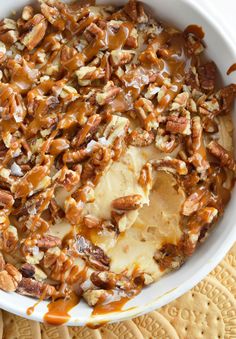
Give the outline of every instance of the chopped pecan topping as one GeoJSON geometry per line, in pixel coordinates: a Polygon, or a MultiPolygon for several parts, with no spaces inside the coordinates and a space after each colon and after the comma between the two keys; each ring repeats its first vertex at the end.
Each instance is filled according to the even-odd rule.
{"type": "Polygon", "coordinates": [[[14,199],[11,193],[3,190],[1,188],[0,190],[0,206],[3,208],[8,209],[6,208],[10,208],[12,207],[14,203],[14,199]]]}
{"type": "Polygon", "coordinates": [[[140,2],[136,2],[136,0],[129,0],[129,2],[124,6],[124,10],[127,15],[135,22],[140,23],[147,23],[148,21],[148,17],[145,12],[143,6],[140,2]]]}
{"type": "Polygon", "coordinates": [[[89,266],[93,267],[99,270],[108,270],[110,261],[109,259],[100,247],[94,245],[88,240],[84,237],[79,235],[80,236],[77,236],[76,246],[78,254],[82,256],[87,262],[89,266]]]}
{"type": "Polygon", "coordinates": [[[83,293],[83,298],[85,299],[89,306],[94,306],[99,304],[105,301],[108,296],[110,295],[108,291],[101,289],[97,290],[89,290],[83,293]]]}
{"type": "Polygon", "coordinates": [[[206,206],[210,200],[211,196],[211,194],[205,187],[201,187],[197,189],[189,196],[188,196],[183,205],[182,212],[183,215],[188,216],[195,212],[201,208],[206,206]]]}
{"type": "Polygon", "coordinates": [[[139,147],[145,147],[153,143],[155,137],[153,132],[140,129],[135,129],[137,130],[134,130],[128,135],[127,140],[128,138],[128,143],[131,145],[139,147]]]}
{"type": "Polygon", "coordinates": [[[44,251],[48,250],[49,248],[56,247],[61,245],[61,239],[55,236],[49,235],[45,235],[45,236],[39,239],[36,244],[39,248],[40,249],[44,251]]]}
{"type": "Polygon", "coordinates": [[[145,188],[150,188],[152,185],[152,167],[150,163],[146,163],[142,168],[140,172],[140,175],[138,181],[141,186],[145,188]]]}
{"type": "Polygon", "coordinates": [[[96,98],[97,103],[102,106],[109,103],[120,93],[121,89],[113,85],[112,80],[105,85],[103,92],[97,93],[96,98]]]}
{"type": "Polygon", "coordinates": [[[22,14],[22,19],[26,21],[30,20],[33,16],[34,12],[33,7],[29,6],[25,6],[23,9],[22,14]]]}
{"type": "Polygon", "coordinates": [[[86,123],[81,129],[78,133],[73,142],[73,145],[77,146],[77,147],[81,145],[93,135],[97,131],[98,127],[101,122],[101,116],[97,114],[95,114],[91,116],[86,123]]]}
{"type": "Polygon", "coordinates": [[[123,211],[131,210],[135,210],[141,207],[142,205],[142,196],[141,196],[137,194],[135,195],[130,195],[122,197],[120,197],[112,201],[112,207],[118,210],[125,210],[123,211]]]}
{"type": "Polygon", "coordinates": [[[97,218],[94,216],[90,215],[86,215],[85,217],[84,215],[83,221],[85,226],[89,228],[99,228],[101,225],[101,220],[97,218]]]}
{"type": "Polygon", "coordinates": [[[154,169],[156,170],[169,172],[173,174],[186,175],[188,172],[188,170],[185,162],[181,160],[170,158],[172,157],[165,157],[164,159],[158,160],[153,160],[150,162],[154,169]]]}
{"type": "Polygon", "coordinates": [[[236,168],[235,161],[232,155],[226,150],[216,141],[211,141],[207,146],[207,148],[212,155],[217,158],[220,162],[221,166],[226,167],[233,171],[235,171],[236,168]]]}
{"type": "Polygon", "coordinates": [[[30,264],[26,263],[24,264],[23,264],[20,270],[21,273],[24,278],[32,278],[34,276],[35,272],[35,266],[34,266],[30,264]]]}
{"type": "Polygon", "coordinates": [[[10,264],[6,264],[4,268],[4,270],[0,271],[0,288],[5,291],[10,292],[14,292],[17,288],[22,279],[22,275],[21,274],[14,266],[10,264]]]}
{"type": "Polygon", "coordinates": [[[178,142],[176,136],[172,134],[165,134],[164,130],[159,129],[155,139],[155,145],[161,152],[166,153],[170,153],[178,146],[178,142]]]}
{"type": "Polygon", "coordinates": [[[30,278],[22,278],[22,279],[18,285],[16,291],[20,294],[33,297],[40,298],[49,299],[55,292],[55,287],[41,282],[35,280],[30,278]]]}
{"type": "Polygon", "coordinates": [[[192,142],[192,149],[194,153],[198,151],[199,151],[200,148],[202,143],[202,132],[201,120],[199,116],[194,116],[192,120],[192,136],[191,134],[192,142]]]}
{"type": "Polygon", "coordinates": [[[216,84],[217,70],[215,63],[212,61],[206,63],[205,64],[198,67],[197,70],[199,77],[200,87],[201,87],[203,91],[213,91],[215,87],[216,84]]]}
{"type": "Polygon", "coordinates": [[[185,116],[180,116],[180,117],[173,114],[167,117],[166,130],[172,133],[178,134],[189,135],[191,134],[191,121],[189,112],[186,112],[185,116]]]}
{"type": "Polygon", "coordinates": [[[231,113],[230,112],[230,111],[232,108],[233,102],[236,96],[236,85],[234,84],[232,84],[225,87],[219,91],[219,95],[221,106],[220,104],[221,112],[225,114],[231,113]]]}
{"type": "Polygon", "coordinates": [[[21,43],[26,46],[28,50],[32,50],[41,42],[45,35],[47,27],[47,22],[44,16],[40,14],[36,14],[34,17],[27,21],[27,22],[24,26],[24,31],[25,31],[21,37],[20,38],[21,43]]]}
{"type": "Polygon", "coordinates": [[[15,21],[11,19],[6,18],[0,21],[0,39],[2,42],[10,45],[15,43],[19,38],[19,34],[17,28],[16,22],[15,21]]]}

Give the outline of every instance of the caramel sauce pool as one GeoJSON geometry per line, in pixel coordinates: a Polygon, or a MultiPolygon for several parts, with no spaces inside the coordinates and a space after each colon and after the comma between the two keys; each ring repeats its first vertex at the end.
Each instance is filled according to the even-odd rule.
{"type": "Polygon", "coordinates": [[[48,304],[48,311],[44,316],[44,322],[45,322],[52,325],[61,325],[66,323],[70,318],[69,311],[75,306],[79,303],[80,299],[75,293],[71,294],[71,295],[69,299],[59,299],[48,304]]]}

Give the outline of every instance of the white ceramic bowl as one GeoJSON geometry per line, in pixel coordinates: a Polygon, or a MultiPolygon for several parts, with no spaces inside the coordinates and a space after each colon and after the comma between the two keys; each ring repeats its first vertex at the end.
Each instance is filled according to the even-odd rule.
{"type": "MultiPolygon", "coordinates": [[[[126,304],[124,311],[90,318],[91,309],[83,302],[70,311],[71,318],[67,325],[79,326],[84,325],[88,322],[93,323],[108,321],[119,321],[134,317],[149,312],[162,306],[170,302],[189,290],[208,274],[219,262],[226,254],[236,239],[236,209],[232,206],[236,206],[236,191],[234,190],[229,204],[221,221],[214,229],[205,243],[199,247],[195,254],[181,267],[181,269],[166,276],[159,281],[146,288],[135,298],[126,304]]],[[[206,34],[205,40],[207,44],[207,53],[216,63],[220,69],[222,78],[225,84],[232,82],[236,82],[236,73],[226,77],[226,72],[229,66],[236,61],[236,45],[219,23],[214,20],[205,9],[200,8],[196,1],[186,0],[144,0],[154,16],[171,23],[182,29],[190,24],[197,24],[202,26],[206,34]]],[[[47,309],[47,302],[42,302],[36,307],[34,312],[31,316],[27,316],[26,310],[36,302],[33,299],[19,295],[15,293],[6,293],[0,290],[0,307],[8,311],[33,320],[43,321],[43,317],[47,309]]],[[[17,10],[30,3],[30,0],[3,0],[0,4],[0,17],[8,16],[13,10],[17,10]]],[[[99,3],[122,4],[126,1],[120,0],[100,0],[99,3]]],[[[233,114],[234,123],[236,126],[236,115],[233,114]]]]}

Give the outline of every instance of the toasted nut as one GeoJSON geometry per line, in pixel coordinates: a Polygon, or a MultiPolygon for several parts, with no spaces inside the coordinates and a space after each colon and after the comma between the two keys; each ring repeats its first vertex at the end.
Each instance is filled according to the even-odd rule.
{"type": "Polygon", "coordinates": [[[75,187],[79,184],[81,175],[82,167],[77,167],[77,171],[69,170],[65,165],[55,176],[56,183],[60,186],[63,186],[69,193],[75,187]]]}
{"type": "Polygon", "coordinates": [[[106,290],[100,289],[98,290],[89,290],[83,293],[83,298],[85,299],[89,306],[94,306],[101,303],[105,301],[105,300],[109,295],[109,294],[106,290]]]}
{"type": "Polygon", "coordinates": [[[233,103],[236,96],[236,85],[234,84],[230,84],[219,91],[219,95],[221,103],[221,108],[220,106],[221,112],[221,113],[228,114],[232,108],[233,103]]]}
{"type": "Polygon", "coordinates": [[[20,271],[23,277],[26,278],[32,278],[34,276],[35,272],[35,266],[27,263],[26,263],[22,265],[20,271]]]}
{"type": "Polygon", "coordinates": [[[112,66],[113,66],[117,67],[125,64],[130,62],[134,56],[134,52],[133,51],[123,50],[112,50],[111,53],[110,57],[112,66]]]}
{"type": "Polygon", "coordinates": [[[147,23],[148,21],[148,17],[145,12],[142,4],[138,2],[135,1],[137,0],[129,0],[129,2],[124,6],[124,10],[127,15],[135,22],[140,23],[147,23]]]}
{"type": "Polygon", "coordinates": [[[188,159],[190,163],[192,163],[196,169],[198,173],[205,174],[207,170],[210,166],[209,162],[203,158],[201,154],[199,153],[194,153],[193,156],[192,156],[188,159]]]}
{"type": "Polygon", "coordinates": [[[192,215],[188,222],[188,229],[193,230],[197,233],[198,232],[202,229],[201,228],[207,224],[211,224],[218,214],[218,210],[216,208],[212,207],[206,207],[201,209],[195,213],[197,214],[192,215]]]}
{"type": "Polygon", "coordinates": [[[22,276],[18,270],[12,265],[10,264],[6,264],[4,270],[0,271],[0,288],[5,291],[10,292],[14,292],[19,284],[22,278],[22,276]]]}
{"type": "Polygon", "coordinates": [[[178,146],[178,142],[176,136],[172,134],[164,134],[164,131],[160,131],[160,128],[156,136],[155,142],[155,146],[162,152],[166,153],[170,153],[178,146]]]}
{"type": "Polygon", "coordinates": [[[61,239],[55,236],[50,235],[46,235],[44,236],[38,240],[36,244],[39,248],[41,250],[45,251],[49,249],[49,248],[56,247],[61,245],[61,239]]]}
{"type": "Polygon", "coordinates": [[[167,119],[166,130],[172,133],[178,134],[189,135],[191,134],[191,123],[190,116],[189,112],[186,112],[186,116],[183,116],[179,117],[175,115],[171,115],[167,117],[167,119]]]}
{"type": "Polygon", "coordinates": [[[141,207],[142,205],[142,196],[137,194],[135,195],[130,195],[118,198],[112,201],[112,207],[119,210],[135,210],[141,207]]]}
{"type": "Polygon", "coordinates": [[[55,7],[50,5],[52,4],[43,2],[42,4],[41,2],[41,11],[42,13],[52,25],[60,30],[64,30],[65,28],[65,22],[62,17],[60,11],[55,7]]]}
{"type": "Polygon", "coordinates": [[[22,14],[22,19],[26,21],[30,20],[33,16],[34,12],[33,7],[29,6],[25,6],[23,9],[22,14]]]}
{"type": "Polygon", "coordinates": [[[91,116],[90,116],[88,120],[78,133],[74,140],[73,140],[72,144],[77,147],[81,145],[97,131],[98,127],[101,122],[101,116],[97,115],[99,114],[95,114],[91,116]]]}
{"type": "Polygon", "coordinates": [[[152,167],[150,163],[146,163],[142,168],[140,172],[140,176],[139,177],[138,182],[142,187],[147,189],[149,190],[152,186],[152,167]]]}
{"type": "Polygon", "coordinates": [[[200,148],[202,144],[202,131],[201,120],[199,116],[194,116],[192,120],[192,148],[194,153],[198,151],[200,148]]]}
{"type": "Polygon", "coordinates": [[[129,144],[134,146],[141,147],[145,147],[153,143],[155,137],[153,132],[150,131],[150,132],[140,129],[135,129],[137,130],[133,130],[128,136],[127,139],[129,144]]]}
{"type": "Polygon", "coordinates": [[[3,43],[11,45],[15,43],[18,39],[19,38],[19,34],[17,30],[16,22],[15,21],[11,19],[6,18],[0,21],[0,39],[3,43]]]}
{"type": "Polygon", "coordinates": [[[99,93],[97,93],[96,98],[97,103],[102,106],[109,103],[119,94],[121,90],[120,88],[113,85],[113,82],[109,81],[105,87],[104,86],[103,92],[99,93]]]}
{"type": "Polygon", "coordinates": [[[206,206],[208,203],[211,197],[211,193],[204,187],[200,187],[193,193],[189,196],[188,196],[183,205],[182,212],[183,215],[188,216],[192,214],[201,208],[206,206]]]}
{"type": "Polygon", "coordinates": [[[216,84],[217,70],[215,63],[212,61],[206,63],[205,64],[198,67],[197,70],[199,77],[200,86],[203,90],[208,91],[213,91],[215,87],[216,84]]]}
{"type": "Polygon", "coordinates": [[[170,158],[172,157],[166,157],[160,160],[153,160],[150,162],[154,169],[157,170],[169,172],[173,174],[186,175],[188,172],[188,170],[185,162],[181,160],[170,158]]]}
{"type": "Polygon", "coordinates": [[[170,109],[171,111],[174,110],[178,110],[180,108],[185,108],[188,102],[189,98],[189,93],[185,92],[178,94],[175,98],[173,103],[172,104],[170,109]]]}
{"type": "Polygon", "coordinates": [[[207,148],[211,154],[217,158],[220,162],[221,166],[226,167],[233,171],[235,171],[236,167],[235,161],[233,158],[232,154],[231,154],[226,150],[216,141],[211,141],[207,146],[207,148]]]}
{"type": "Polygon", "coordinates": [[[8,208],[12,207],[14,203],[14,199],[11,193],[0,189],[0,206],[4,208],[8,208]]]}
{"type": "Polygon", "coordinates": [[[47,22],[44,16],[40,14],[37,14],[25,24],[24,29],[27,31],[19,38],[23,45],[25,45],[30,51],[32,50],[41,42],[45,35],[47,27],[47,22]]]}
{"type": "Polygon", "coordinates": [[[85,226],[89,228],[98,228],[100,227],[102,223],[101,220],[94,216],[90,215],[86,215],[85,217],[84,215],[83,221],[85,226]]]}
{"type": "Polygon", "coordinates": [[[110,260],[108,257],[100,247],[96,246],[84,237],[79,235],[78,234],[77,239],[76,246],[78,254],[82,256],[85,259],[89,266],[94,267],[99,270],[105,270],[109,269],[110,260]]]}
{"type": "Polygon", "coordinates": [[[5,261],[3,256],[1,252],[0,253],[0,271],[3,271],[5,267],[5,261]]]}
{"type": "Polygon", "coordinates": [[[49,299],[55,292],[55,287],[52,286],[35,280],[30,278],[22,278],[22,279],[17,288],[17,292],[20,294],[33,297],[40,298],[44,297],[44,299],[49,299]]]}

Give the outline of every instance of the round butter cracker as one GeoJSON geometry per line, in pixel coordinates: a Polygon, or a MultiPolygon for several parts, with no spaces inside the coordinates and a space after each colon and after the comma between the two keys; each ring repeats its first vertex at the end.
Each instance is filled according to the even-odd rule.
{"type": "Polygon", "coordinates": [[[3,315],[3,338],[6,339],[41,339],[40,324],[34,321],[22,318],[4,311],[2,311],[3,315]]]}
{"type": "Polygon", "coordinates": [[[132,320],[128,320],[120,323],[116,323],[107,325],[100,329],[100,331],[102,339],[134,339],[132,338],[139,339],[144,339],[144,338],[141,332],[134,322],[132,320]]]}
{"type": "Polygon", "coordinates": [[[41,324],[41,338],[44,339],[70,339],[69,331],[67,326],[54,326],[43,324],[41,324]]]}
{"type": "Polygon", "coordinates": [[[102,337],[99,330],[95,329],[91,329],[86,327],[68,327],[69,332],[70,336],[71,339],[102,339],[102,337]]]}
{"type": "Polygon", "coordinates": [[[179,337],[175,329],[171,324],[163,315],[156,311],[157,312],[152,312],[148,314],[137,318],[132,321],[138,326],[143,335],[143,338],[148,338],[169,339],[179,339],[179,337]]]}
{"type": "Polygon", "coordinates": [[[234,295],[229,292],[227,288],[222,285],[217,279],[212,276],[208,276],[206,279],[199,283],[196,287],[168,305],[164,306],[160,311],[170,322],[175,328],[180,338],[221,338],[228,339],[233,338],[236,333],[235,323],[236,315],[236,303],[234,295]]]}

